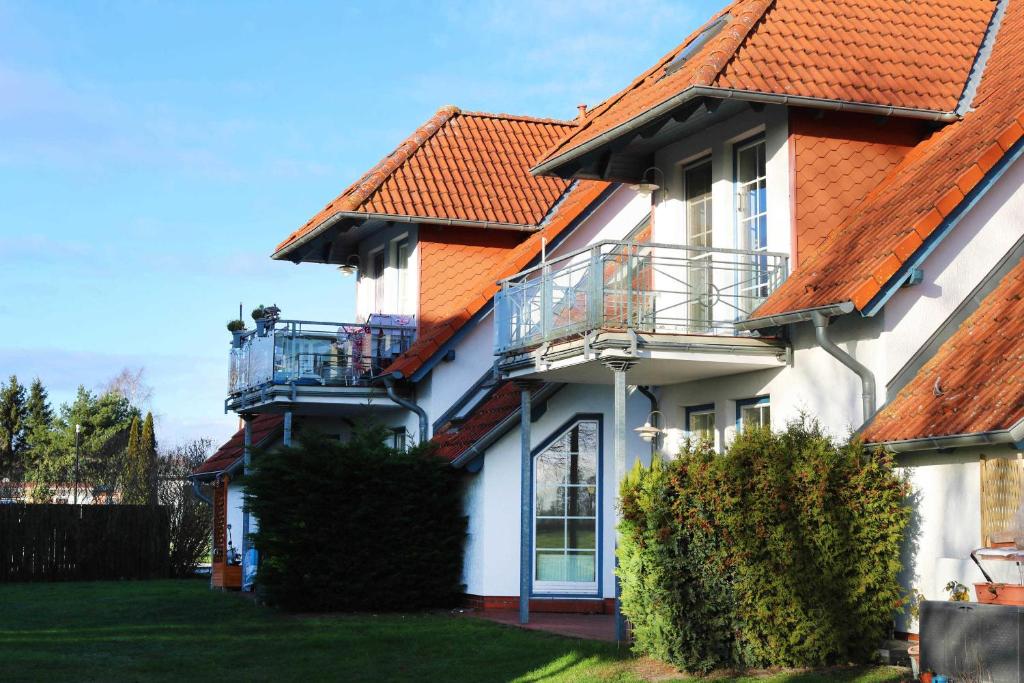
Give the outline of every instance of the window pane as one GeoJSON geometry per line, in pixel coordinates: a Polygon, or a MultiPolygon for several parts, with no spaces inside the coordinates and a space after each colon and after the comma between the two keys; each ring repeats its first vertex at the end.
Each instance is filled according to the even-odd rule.
{"type": "Polygon", "coordinates": [[[552,552],[537,551],[536,556],[536,580],[541,581],[565,581],[567,566],[566,557],[562,551],[552,552]]]}
{"type": "Polygon", "coordinates": [[[570,552],[566,557],[567,564],[566,573],[568,581],[587,582],[592,582],[596,580],[596,557],[594,552],[570,552]]]}
{"type": "Polygon", "coordinates": [[[715,416],[714,412],[691,413],[689,428],[692,437],[694,438],[714,442],[715,416]]]}
{"type": "Polygon", "coordinates": [[[571,517],[579,517],[583,516],[592,517],[596,515],[596,488],[592,486],[576,486],[567,488],[567,499],[566,514],[571,517]]]}
{"type": "Polygon", "coordinates": [[[569,519],[567,522],[567,536],[566,545],[567,549],[575,550],[580,549],[595,549],[596,524],[594,518],[587,518],[585,519],[569,519]]]}
{"type": "Polygon", "coordinates": [[[562,517],[565,513],[565,488],[552,486],[538,486],[537,495],[537,516],[544,517],[551,516],[562,517]]]}
{"type": "Polygon", "coordinates": [[[564,519],[559,518],[557,519],[538,519],[536,527],[536,548],[559,549],[565,548],[565,523],[564,519]]]}
{"type": "Polygon", "coordinates": [[[565,483],[567,472],[567,462],[568,458],[567,454],[564,450],[560,452],[549,450],[537,456],[536,461],[537,476],[536,476],[538,489],[541,486],[565,483]]]}

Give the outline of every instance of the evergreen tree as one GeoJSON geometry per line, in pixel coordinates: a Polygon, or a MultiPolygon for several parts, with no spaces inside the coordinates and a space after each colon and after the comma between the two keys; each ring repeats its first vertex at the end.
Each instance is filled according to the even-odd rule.
{"type": "Polygon", "coordinates": [[[138,420],[139,412],[122,396],[112,393],[97,396],[83,387],[79,387],[74,403],[63,405],[50,430],[43,430],[39,437],[33,436],[31,468],[26,478],[40,485],[40,499],[45,500],[47,495],[46,484],[73,482],[75,474],[75,426],[81,424],[79,481],[94,486],[112,487],[119,481],[125,461],[124,456],[132,419],[138,420]]]}
{"type": "Polygon", "coordinates": [[[145,504],[156,505],[157,479],[157,445],[153,417],[151,412],[147,412],[142,429],[140,443],[140,458],[144,477],[141,482],[145,485],[146,497],[145,504]]]}
{"type": "Polygon", "coordinates": [[[124,463],[122,481],[122,502],[126,504],[146,504],[146,488],[144,484],[145,468],[143,460],[141,427],[137,417],[133,417],[130,425],[127,446],[124,456],[124,463]]]}
{"type": "Polygon", "coordinates": [[[35,455],[46,441],[55,419],[53,411],[48,400],[48,393],[38,376],[33,381],[30,387],[26,404],[26,411],[24,431],[25,437],[25,449],[16,463],[19,476],[31,469],[35,455]]]}
{"type": "Polygon", "coordinates": [[[16,375],[11,375],[7,384],[0,386],[0,478],[5,477],[17,476],[20,469],[20,461],[25,448],[25,438],[26,398],[24,386],[19,383],[16,375]]]}

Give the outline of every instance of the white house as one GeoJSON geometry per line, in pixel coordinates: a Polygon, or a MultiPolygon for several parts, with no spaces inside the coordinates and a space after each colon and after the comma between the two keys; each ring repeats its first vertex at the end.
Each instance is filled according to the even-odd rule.
{"type": "MultiPolygon", "coordinates": [[[[948,580],[979,581],[968,554],[1006,529],[1021,494],[992,473],[1019,472],[1024,426],[1024,329],[1020,325],[1024,244],[1024,107],[1017,96],[1024,74],[1024,0],[836,1],[814,5],[798,0],[737,0],[603,104],[567,123],[445,110],[280,246],[273,257],[359,268],[358,313],[372,347],[353,376],[348,327],[338,325],[322,346],[275,352],[272,372],[257,364],[226,404],[244,416],[278,414],[285,441],[298,423],[345,433],[347,421],[369,415],[415,438],[433,438],[455,467],[464,469],[469,530],[465,582],[470,601],[480,607],[586,611],[614,609],[615,484],[636,459],[672,458],[685,435],[711,439],[721,448],[746,424],[782,425],[806,411],[838,437],[857,431],[867,442],[895,450],[916,486],[917,517],[907,551],[905,582],[934,600],[948,580]],[[635,430],[647,421],[661,431],[652,448],[635,430]]],[[[257,334],[239,341],[236,358],[263,343],[257,334]]],[[[272,333],[302,337],[304,329],[279,322],[272,333]]],[[[199,473],[214,478],[228,470],[218,464],[199,473]]]]}

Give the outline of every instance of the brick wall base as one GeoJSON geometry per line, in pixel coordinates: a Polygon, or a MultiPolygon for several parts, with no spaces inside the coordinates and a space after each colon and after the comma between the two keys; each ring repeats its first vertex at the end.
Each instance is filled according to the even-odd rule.
{"type": "MultiPolygon", "coordinates": [[[[596,598],[532,598],[529,605],[531,612],[544,613],[613,614],[615,607],[615,600],[611,598],[600,599],[596,598]]],[[[515,596],[483,596],[468,594],[465,597],[466,606],[478,610],[519,610],[519,598],[515,596]]]]}

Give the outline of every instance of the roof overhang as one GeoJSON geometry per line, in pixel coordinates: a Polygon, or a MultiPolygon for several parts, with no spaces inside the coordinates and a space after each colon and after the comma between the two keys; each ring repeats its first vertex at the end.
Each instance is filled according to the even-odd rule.
{"type": "MultiPolygon", "coordinates": [[[[710,112],[716,111],[722,102],[738,102],[763,106],[768,104],[810,108],[828,111],[851,112],[880,116],[906,118],[946,123],[959,119],[957,112],[951,112],[861,103],[848,101],[722,88],[711,86],[690,86],[678,94],[590,139],[536,165],[530,172],[536,175],[552,175],[562,177],[581,177],[637,183],[642,178],[627,175],[635,171],[627,160],[616,165],[614,155],[620,155],[637,138],[653,138],[672,120],[681,123],[691,118],[702,105],[710,112]]],[[[714,122],[709,119],[702,127],[714,122]]]]}
{"type": "Polygon", "coordinates": [[[899,453],[932,450],[947,450],[956,448],[985,446],[990,445],[1006,445],[1024,449],[1024,418],[1008,429],[974,433],[908,439],[876,442],[866,442],[871,445],[883,447],[893,452],[899,453]]]}
{"type": "MultiPolygon", "coordinates": [[[[541,227],[533,225],[436,217],[364,212],[358,211],[340,211],[331,215],[311,230],[289,243],[278,248],[270,257],[276,260],[290,260],[296,263],[306,260],[301,252],[316,243],[330,237],[339,230],[347,231],[346,222],[351,226],[373,221],[379,221],[387,223],[410,223],[456,227],[523,232],[537,232],[541,227]]],[[[331,251],[329,242],[326,247],[327,254],[331,251]]]]}

